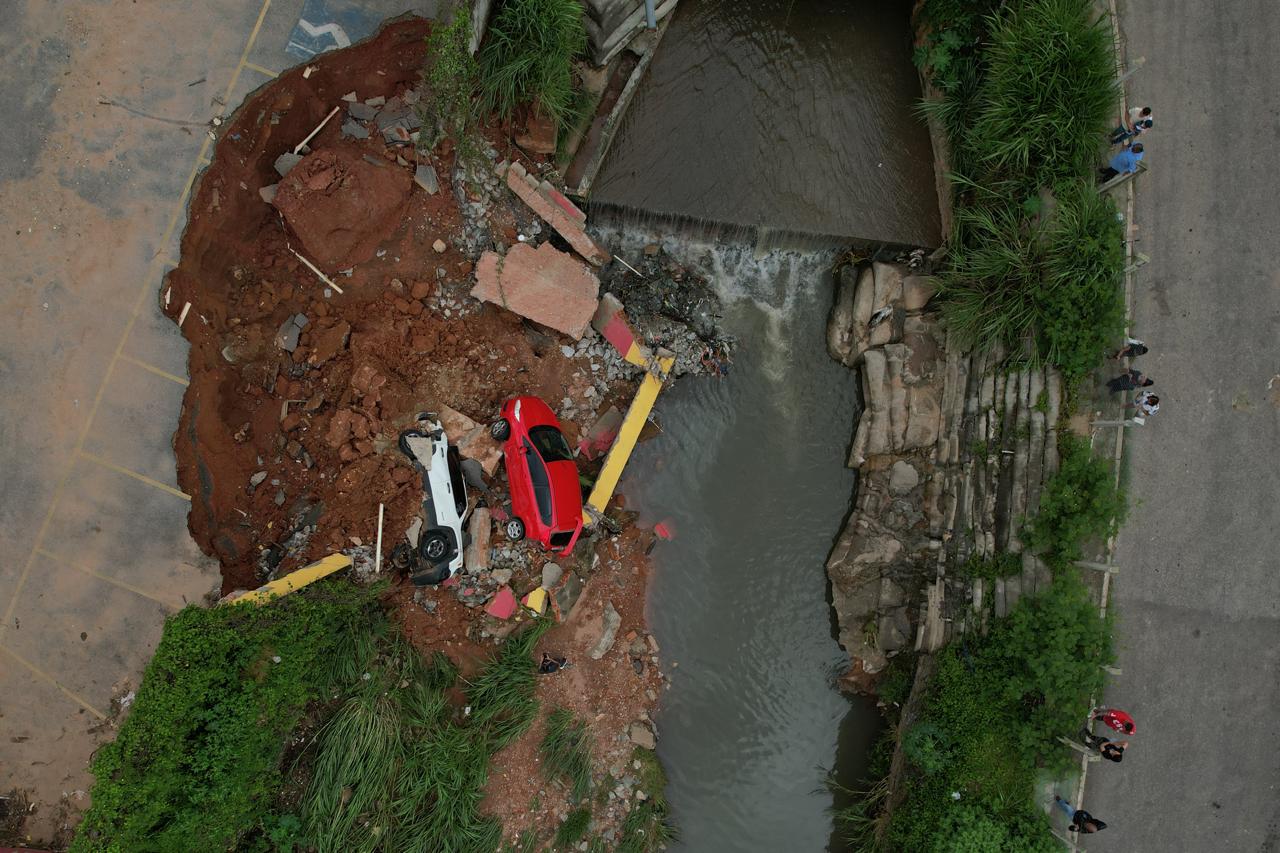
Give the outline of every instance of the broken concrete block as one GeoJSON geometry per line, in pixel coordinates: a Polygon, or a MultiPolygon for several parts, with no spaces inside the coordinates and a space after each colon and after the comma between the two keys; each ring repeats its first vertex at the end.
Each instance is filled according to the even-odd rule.
{"type": "Polygon", "coordinates": [[[563,570],[559,565],[553,562],[548,562],[543,567],[542,572],[541,587],[548,589],[553,589],[559,582],[562,576],[563,570]]]}
{"type": "Polygon", "coordinates": [[[611,602],[606,602],[601,619],[601,635],[588,654],[594,660],[601,660],[612,646],[618,629],[621,623],[621,618],[611,602]]]}
{"type": "Polygon", "coordinates": [[[917,311],[923,309],[934,295],[937,287],[937,280],[930,276],[922,276],[913,275],[905,277],[903,283],[902,304],[904,309],[908,311],[917,311]]]}
{"type": "Polygon", "coordinates": [[[586,459],[593,460],[609,450],[616,438],[623,421],[623,416],[616,406],[611,406],[606,412],[602,414],[581,438],[578,446],[579,450],[586,459]]]}
{"type": "Polygon", "coordinates": [[[439,190],[438,178],[434,169],[430,164],[417,164],[414,176],[415,182],[430,194],[435,195],[439,190]]]}
{"type": "Polygon", "coordinates": [[[538,615],[545,615],[548,598],[546,589],[542,587],[537,587],[526,595],[522,601],[523,605],[538,615]]]}
{"type": "Polygon", "coordinates": [[[538,183],[535,178],[531,187],[528,181],[530,177],[524,167],[515,162],[507,168],[506,181],[509,187],[540,217],[549,224],[583,257],[596,266],[604,265],[612,256],[587,235],[579,222],[554,202],[544,197],[538,190],[538,183]]]}
{"type": "Polygon", "coordinates": [[[649,750],[656,750],[656,739],[652,730],[644,722],[636,722],[631,724],[628,730],[628,737],[633,745],[649,750]]]}
{"type": "Polygon", "coordinates": [[[433,243],[433,250],[437,253],[442,253],[447,250],[447,245],[444,241],[440,239],[436,239],[433,243]]]}
{"type": "Polygon", "coordinates": [[[373,119],[377,116],[379,111],[376,107],[367,105],[366,103],[355,102],[348,105],[348,112],[351,118],[358,121],[368,121],[373,119]]]}
{"type": "Polygon", "coordinates": [[[383,96],[379,96],[367,99],[366,98],[365,104],[371,107],[382,107],[386,102],[386,98],[383,96]]]}
{"type": "Polygon", "coordinates": [[[558,206],[573,219],[585,225],[586,219],[586,214],[564,195],[547,181],[543,179],[538,186],[538,191],[558,206]]]}
{"type": "Polygon", "coordinates": [[[389,145],[409,145],[412,141],[410,129],[403,123],[399,122],[382,129],[382,134],[385,143],[389,145]]]}
{"type": "Polygon", "coordinates": [[[284,177],[303,159],[302,155],[287,152],[280,155],[274,162],[274,168],[280,176],[284,177]]]}
{"type": "Polygon", "coordinates": [[[369,137],[369,131],[356,121],[348,120],[342,125],[341,130],[342,135],[356,139],[365,139],[369,137]]]}
{"type": "Polygon", "coordinates": [[[555,592],[555,599],[556,605],[562,619],[568,619],[581,595],[584,585],[579,575],[575,572],[569,572],[561,585],[555,592]]]}
{"type": "Polygon", "coordinates": [[[509,586],[503,586],[485,608],[485,613],[496,618],[504,620],[509,619],[514,613],[517,607],[515,595],[509,586]]]}
{"type": "Polygon", "coordinates": [[[358,98],[357,94],[354,90],[341,97],[341,100],[348,102],[357,102],[358,98]]]}
{"type": "Polygon", "coordinates": [[[523,242],[512,247],[504,258],[491,251],[482,256],[476,270],[476,284],[470,293],[473,297],[499,305],[524,317],[578,339],[582,337],[596,310],[598,303],[599,280],[587,266],[548,243],[543,243],[536,250],[523,242]]]}
{"type": "Polygon", "coordinates": [[[259,188],[259,194],[263,201],[269,204],[272,203],[275,197],[278,186],[278,184],[272,184],[259,188]]]}
{"type": "Polygon", "coordinates": [[[544,116],[539,112],[534,112],[527,120],[525,129],[516,133],[515,138],[516,144],[528,152],[546,154],[552,154],[556,151],[557,133],[557,127],[555,121],[544,116]]]}
{"type": "Polygon", "coordinates": [[[490,544],[492,528],[492,520],[489,510],[484,507],[478,507],[473,511],[469,524],[470,542],[464,553],[464,567],[474,573],[489,569],[490,544]]]}

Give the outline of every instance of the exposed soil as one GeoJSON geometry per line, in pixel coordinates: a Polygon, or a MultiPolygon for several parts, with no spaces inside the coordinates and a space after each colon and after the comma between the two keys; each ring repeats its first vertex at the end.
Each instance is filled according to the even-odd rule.
{"type": "MultiPolygon", "coordinates": [[[[251,95],[220,132],[212,163],[195,187],[179,263],[160,290],[161,308],[175,323],[190,301],[182,332],[190,343],[188,388],[174,441],[180,487],[193,496],[188,528],[199,546],[222,563],[224,593],[253,587],[340,549],[352,553],[366,574],[381,504],[386,504],[383,565],[419,511],[423,481],[396,446],[397,435],[419,413],[449,407],[485,424],[509,396],[535,393],[557,410],[571,444],[612,404],[624,410],[635,390],[637,373],[592,332],[579,343],[471,298],[473,259],[481,249],[505,247],[544,231],[514,195],[456,166],[449,142],[433,153],[387,145],[374,124],[366,140],[342,135],[343,111],[310,142],[311,152],[282,180],[272,164],[301,141],[352,90],[362,99],[415,97],[428,22],[412,19],[391,23],[369,42],[317,57],[306,79],[301,69],[286,73],[251,95]],[[440,191],[432,195],[412,179],[418,163],[433,166],[440,191]],[[306,317],[291,353],[285,344],[291,317],[306,317]],[[343,292],[328,286],[294,254],[308,256],[343,292]],[[264,201],[259,188],[278,183],[273,204],[264,201]]],[[[587,581],[578,603],[543,641],[542,648],[568,657],[574,666],[539,681],[543,709],[564,705],[589,722],[595,737],[598,780],[627,762],[630,724],[648,720],[662,685],[655,644],[646,639],[643,607],[650,533],[626,525],[581,542],[564,568],[587,581]],[[606,600],[623,618],[615,643],[600,661],[590,660],[606,600]]],[[[470,673],[517,624],[483,615],[483,601],[507,581],[519,596],[536,586],[548,555],[529,543],[509,544],[495,531],[491,568],[445,587],[417,589],[401,580],[388,596],[407,635],[422,649],[441,649],[470,673]]],[[[550,825],[568,810],[567,797],[541,777],[536,768],[541,723],[496,758],[485,807],[503,819],[509,832],[550,825]]],[[[518,152],[499,128],[487,133],[492,159],[519,157],[539,170],[545,159],[518,152]]],[[[506,494],[501,470],[474,496],[501,508],[506,494]]],[[[617,825],[627,809],[615,804],[597,814],[597,830],[617,825]]]]}

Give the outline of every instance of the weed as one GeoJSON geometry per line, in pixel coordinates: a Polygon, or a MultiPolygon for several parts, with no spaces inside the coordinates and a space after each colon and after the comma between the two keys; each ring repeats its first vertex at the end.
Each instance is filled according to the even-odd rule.
{"type": "Polygon", "coordinates": [[[1020,555],[1004,552],[984,557],[973,553],[958,569],[958,574],[970,578],[979,578],[990,581],[1013,576],[1019,574],[1022,570],[1022,561],[1020,555]]]}
{"type": "Polygon", "coordinates": [[[1093,456],[1088,441],[1063,433],[1060,439],[1060,467],[1047,483],[1042,493],[1039,510],[1028,529],[1030,546],[1044,551],[1046,559],[1058,570],[1082,556],[1084,543],[1091,539],[1107,539],[1117,531],[1125,516],[1127,508],[1124,493],[1117,488],[1113,470],[1108,460],[1093,456]]]}
{"type": "Polygon", "coordinates": [[[481,99],[486,109],[509,119],[521,105],[533,104],[563,129],[571,123],[581,102],[576,96],[573,60],[585,51],[587,42],[582,7],[578,0],[504,0],[491,21],[479,59],[481,74],[481,99]]]}
{"type": "Polygon", "coordinates": [[[553,847],[564,849],[570,848],[585,836],[589,828],[592,815],[591,809],[586,806],[573,810],[559,826],[553,840],[553,847]]]}
{"type": "Polygon", "coordinates": [[[470,2],[463,2],[454,7],[450,24],[434,26],[427,38],[427,63],[422,72],[423,94],[418,107],[423,123],[421,149],[430,151],[445,137],[453,137],[459,159],[474,161],[479,153],[476,128],[479,113],[476,98],[479,82],[479,65],[469,49],[472,35],[470,2]]]}
{"type": "Polygon", "coordinates": [[[550,779],[567,781],[572,801],[579,802],[589,797],[591,783],[590,737],[585,723],[575,719],[569,711],[558,707],[548,715],[546,732],[540,746],[544,774],[550,779]]]}

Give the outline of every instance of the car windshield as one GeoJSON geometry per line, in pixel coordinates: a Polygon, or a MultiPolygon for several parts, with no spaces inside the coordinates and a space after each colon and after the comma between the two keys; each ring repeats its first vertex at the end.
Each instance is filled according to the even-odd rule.
{"type": "Polygon", "coordinates": [[[544,524],[550,524],[552,520],[552,497],[548,471],[541,458],[527,439],[524,443],[531,483],[534,493],[538,512],[544,524]]]}
{"type": "Polygon", "coordinates": [[[529,437],[544,460],[549,463],[559,461],[573,461],[572,453],[562,433],[556,428],[549,426],[539,426],[529,429],[529,437]]]}

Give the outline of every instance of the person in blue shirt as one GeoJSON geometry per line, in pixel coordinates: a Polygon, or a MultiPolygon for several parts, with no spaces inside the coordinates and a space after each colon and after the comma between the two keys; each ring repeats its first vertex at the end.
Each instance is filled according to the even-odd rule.
{"type": "Polygon", "coordinates": [[[1118,153],[1111,159],[1109,166],[1100,170],[1101,182],[1107,182],[1118,175],[1131,173],[1136,171],[1138,162],[1142,160],[1144,155],[1144,148],[1142,143],[1136,143],[1118,153]]]}

